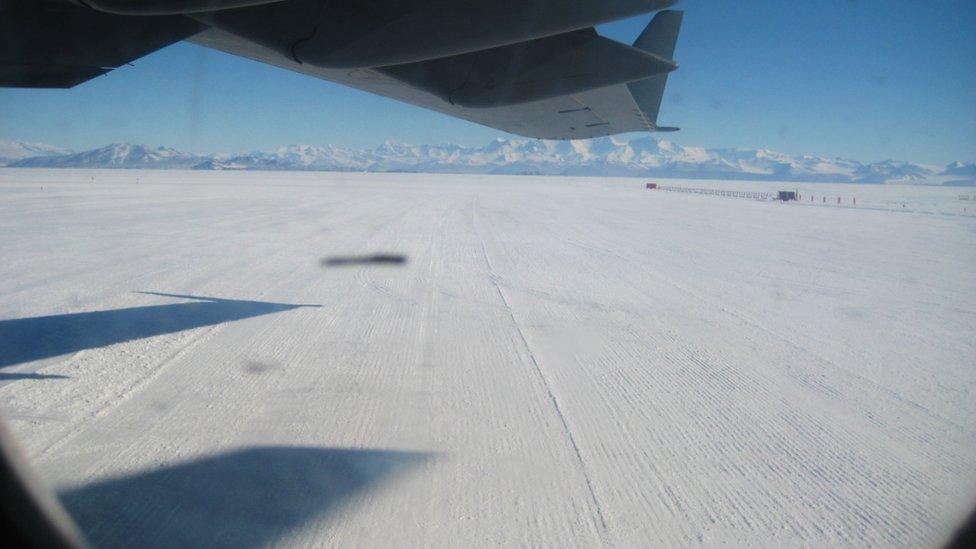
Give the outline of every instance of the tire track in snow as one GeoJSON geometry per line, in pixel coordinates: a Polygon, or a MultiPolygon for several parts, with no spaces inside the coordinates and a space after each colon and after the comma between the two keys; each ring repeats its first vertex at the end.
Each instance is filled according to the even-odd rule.
{"type": "Polygon", "coordinates": [[[472,226],[480,244],[483,258],[489,275],[489,279],[497,292],[508,314],[533,367],[536,374],[546,391],[547,396],[559,421],[563,431],[567,438],[586,484],[587,491],[596,514],[596,520],[594,526],[599,542],[607,544],[606,536],[609,530],[602,506],[596,494],[592,480],[578,444],[548,380],[534,354],[504,292],[497,282],[498,278],[487,250],[484,238],[477,224],[477,203],[472,201],[472,226]]]}

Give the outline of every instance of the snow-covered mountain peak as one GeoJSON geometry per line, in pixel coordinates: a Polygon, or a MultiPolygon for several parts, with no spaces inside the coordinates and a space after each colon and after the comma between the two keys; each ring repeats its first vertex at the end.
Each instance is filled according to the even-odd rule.
{"type": "Polygon", "coordinates": [[[0,140],[0,167],[9,164],[28,158],[43,156],[51,156],[68,154],[72,151],[42,143],[5,140],[0,140]]]}
{"type": "Polygon", "coordinates": [[[955,161],[947,165],[945,169],[941,173],[944,175],[960,177],[976,177],[976,163],[967,163],[959,161],[955,161]]]}

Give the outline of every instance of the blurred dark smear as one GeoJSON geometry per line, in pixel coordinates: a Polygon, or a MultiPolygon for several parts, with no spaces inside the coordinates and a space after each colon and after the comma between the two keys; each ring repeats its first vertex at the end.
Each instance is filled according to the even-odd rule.
{"type": "Polygon", "coordinates": [[[345,256],[332,256],[324,258],[320,261],[320,265],[324,267],[334,267],[364,265],[388,265],[392,266],[405,265],[408,261],[408,257],[400,254],[373,254],[371,255],[345,256]]]}
{"type": "Polygon", "coordinates": [[[954,536],[950,542],[945,546],[948,549],[959,549],[976,547],[976,509],[974,509],[964,524],[956,531],[954,536]]]}
{"type": "Polygon", "coordinates": [[[269,362],[248,361],[244,364],[243,369],[246,373],[253,374],[262,374],[266,372],[277,368],[277,365],[269,362]]]}
{"type": "Polygon", "coordinates": [[[889,79],[887,75],[881,74],[874,74],[869,76],[870,81],[874,84],[881,87],[887,86],[889,79]]]}

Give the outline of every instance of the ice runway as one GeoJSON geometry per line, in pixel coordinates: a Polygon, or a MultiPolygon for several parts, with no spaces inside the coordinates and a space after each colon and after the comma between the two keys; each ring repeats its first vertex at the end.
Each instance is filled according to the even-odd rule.
{"type": "Polygon", "coordinates": [[[976,220],[952,188],[736,183],[730,187],[858,198],[857,209],[820,203],[781,204],[644,190],[642,180],[380,174],[6,170],[0,180],[0,407],[29,457],[96,545],[103,546],[413,546],[938,545],[976,497],[976,220]]]}

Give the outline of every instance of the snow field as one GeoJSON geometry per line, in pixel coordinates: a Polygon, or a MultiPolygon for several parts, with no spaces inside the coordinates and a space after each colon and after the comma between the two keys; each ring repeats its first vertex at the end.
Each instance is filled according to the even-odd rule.
{"type": "Polygon", "coordinates": [[[959,189],[899,186],[821,185],[663,180],[666,184],[857,196],[858,208],[784,204],[644,190],[643,180],[402,174],[9,170],[0,173],[0,347],[0,407],[31,461],[57,492],[95,545],[537,545],[560,546],[786,545],[931,546],[940,544],[976,498],[976,369],[976,219],[960,212],[959,189]],[[322,258],[401,253],[408,263],[323,267],[322,258]]]}

